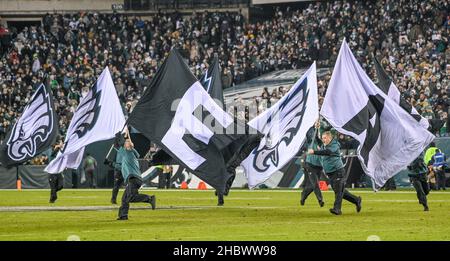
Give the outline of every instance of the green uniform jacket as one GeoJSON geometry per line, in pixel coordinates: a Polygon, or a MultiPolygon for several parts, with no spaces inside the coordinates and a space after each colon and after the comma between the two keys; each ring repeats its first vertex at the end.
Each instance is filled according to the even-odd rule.
{"type": "MultiPolygon", "coordinates": [[[[319,143],[321,143],[317,138],[317,132],[315,137],[314,135],[315,133],[315,128],[313,126],[307,133],[307,139],[306,141],[308,145],[308,149],[318,150],[317,149],[321,144],[319,143]]],[[[313,155],[307,154],[305,160],[305,162],[314,166],[322,167],[321,158],[321,156],[312,154],[313,155]]]]}
{"type": "Polygon", "coordinates": [[[408,167],[409,172],[409,176],[413,176],[427,173],[427,168],[424,161],[423,156],[423,154],[419,155],[408,167]]]}
{"type": "Polygon", "coordinates": [[[327,145],[322,145],[321,150],[315,150],[314,153],[316,155],[321,155],[321,162],[325,173],[331,173],[343,168],[344,167],[343,163],[341,159],[340,150],[340,144],[334,139],[327,145]]]}
{"type": "Polygon", "coordinates": [[[139,154],[134,148],[130,150],[127,150],[123,147],[121,147],[118,152],[118,154],[121,154],[119,158],[120,160],[119,164],[121,164],[121,171],[125,182],[128,182],[128,179],[132,176],[141,179],[141,173],[140,171],[138,159],[140,155],[139,154]]]}
{"type": "Polygon", "coordinates": [[[123,153],[119,153],[120,151],[123,147],[122,147],[117,151],[116,156],[116,157],[114,165],[115,170],[120,171],[121,171],[122,167],[121,164],[123,153]]]}
{"type": "MultiPolygon", "coordinates": [[[[322,141],[320,140],[320,136],[323,132],[328,131],[332,128],[331,127],[326,121],[322,120],[320,122],[320,127],[318,131],[316,133],[315,131],[315,127],[310,128],[307,133],[307,141],[308,149],[318,150],[319,147],[322,146],[322,141]],[[314,133],[316,134],[315,136],[314,133]]],[[[322,167],[321,156],[317,155],[311,155],[307,154],[305,160],[305,162],[310,164],[314,166],[317,166],[322,167]]]]}

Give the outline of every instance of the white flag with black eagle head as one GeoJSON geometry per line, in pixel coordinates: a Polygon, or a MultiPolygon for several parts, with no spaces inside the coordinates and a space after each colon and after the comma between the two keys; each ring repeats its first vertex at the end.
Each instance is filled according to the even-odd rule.
{"type": "Polygon", "coordinates": [[[305,140],[307,131],[312,127],[319,116],[316,71],[315,61],[313,64],[285,95],[274,105],[260,115],[249,122],[249,126],[255,128],[264,135],[258,147],[254,149],[251,153],[241,164],[245,171],[249,187],[252,188],[265,181],[273,174],[280,169],[292,159],[299,151],[305,140]]]}
{"type": "Polygon", "coordinates": [[[86,96],[82,98],[74,114],[68,129],[63,149],[58,154],[54,160],[53,159],[44,171],[53,174],[61,173],[66,168],[77,169],[82,160],[85,146],[98,141],[110,139],[114,137],[117,132],[121,131],[125,123],[125,119],[123,113],[108,67],[106,67],[86,96]]]}
{"type": "Polygon", "coordinates": [[[322,107],[321,113],[329,123],[341,133],[351,136],[359,142],[357,154],[365,173],[370,176],[377,186],[382,187],[387,180],[399,172],[420,155],[420,154],[435,137],[427,130],[395,101],[373,83],[361,67],[344,40],[341,47],[333,72],[322,107]]]}
{"type": "Polygon", "coordinates": [[[20,118],[18,118],[10,132],[7,135],[0,149],[0,159],[3,166],[8,167],[20,164],[33,158],[49,148],[55,140],[58,132],[57,117],[55,112],[51,90],[42,83],[37,89],[24,109],[20,118]]]}

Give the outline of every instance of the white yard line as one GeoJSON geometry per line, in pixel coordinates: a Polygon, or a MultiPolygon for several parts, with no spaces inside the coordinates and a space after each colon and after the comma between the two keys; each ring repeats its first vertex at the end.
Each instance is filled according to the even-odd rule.
{"type": "MultiPolygon", "coordinates": [[[[266,190],[262,189],[257,190],[235,189],[230,189],[230,196],[233,192],[246,193],[299,193],[302,191],[299,189],[275,189],[271,190],[271,189],[266,190]]],[[[185,192],[210,193],[214,193],[214,190],[210,190],[182,189],[166,189],[146,188],[142,188],[141,191],[157,191],[158,193],[171,192],[185,192]]],[[[417,194],[413,189],[405,191],[404,190],[396,191],[380,191],[376,192],[369,190],[350,189],[348,190],[356,193],[387,194],[417,194]]],[[[109,192],[113,189],[64,189],[61,191],[72,192],[109,192]]],[[[49,189],[24,189],[19,192],[24,192],[49,191],[49,189]]],[[[436,194],[450,194],[450,190],[446,191],[432,191],[429,193],[436,194]]],[[[0,192],[4,191],[7,192],[13,192],[18,190],[12,189],[0,189],[0,192]]],[[[322,193],[334,193],[331,189],[326,191],[322,191],[322,193]]]]}

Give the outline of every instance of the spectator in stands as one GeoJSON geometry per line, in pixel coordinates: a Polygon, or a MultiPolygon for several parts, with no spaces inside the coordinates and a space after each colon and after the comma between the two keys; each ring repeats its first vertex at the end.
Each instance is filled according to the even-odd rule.
{"type": "Polygon", "coordinates": [[[417,197],[419,201],[419,203],[423,205],[425,211],[429,211],[429,207],[427,203],[427,196],[430,190],[429,183],[428,185],[426,176],[427,168],[425,164],[423,154],[422,154],[412,162],[408,167],[410,180],[417,193],[417,197]]]}
{"type": "MultiPolygon", "coordinates": [[[[448,103],[450,59],[448,16],[449,2],[444,0],[424,1],[380,1],[335,1],[317,2],[306,7],[281,9],[277,7],[272,18],[259,22],[246,21],[240,12],[195,12],[189,17],[184,17],[179,13],[158,13],[148,20],[116,13],[110,14],[93,13],[49,14],[43,16],[43,26],[32,26],[19,32],[11,31],[13,40],[7,53],[0,57],[0,108],[5,110],[0,116],[0,121],[5,133],[22,110],[36,86],[43,82],[51,86],[55,97],[55,108],[61,120],[60,134],[64,136],[76,105],[67,108],[71,100],[79,101],[80,96],[87,91],[105,66],[109,66],[120,98],[124,105],[135,102],[153,76],[172,47],[180,48],[190,66],[198,75],[207,69],[212,53],[217,52],[221,61],[224,87],[233,86],[270,71],[308,67],[315,58],[320,66],[334,66],[342,38],[346,36],[357,58],[369,74],[375,79],[375,70],[371,63],[373,55],[377,55],[399,89],[424,117],[448,123],[448,103]]],[[[329,73],[319,80],[319,94],[324,97],[329,79],[329,73]]],[[[267,108],[279,98],[267,94],[267,108]]],[[[440,127],[435,134],[448,135],[449,129],[440,127]]]]}

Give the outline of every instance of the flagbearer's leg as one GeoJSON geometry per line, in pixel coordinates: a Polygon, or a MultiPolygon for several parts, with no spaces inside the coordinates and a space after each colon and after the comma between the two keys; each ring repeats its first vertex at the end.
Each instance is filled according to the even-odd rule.
{"type": "Polygon", "coordinates": [[[57,174],[57,191],[59,191],[63,189],[64,185],[64,179],[63,174],[57,174]]]}
{"type": "Polygon", "coordinates": [[[49,178],[50,192],[50,198],[49,203],[53,203],[55,202],[57,198],[56,189],[56,178],[55,174],[49,174],[49,178]]]}
{"type": "Polygon", "coordinates": [[[127,220],[128,218],[129,205],[130,199],[132,195],[132,185],[130,182],[126,185],[122,198],[121,207],[119,208],[118,219],[119,220],[127,220]]]}
{"type": "Polygon", "coordinates": [[[342,214],[341,209],[343,195],[344,189],[340,182],[341,178],[339,178],[337,173],[335,171],[334,173],[330,173],[329,175],[331,186],[335,194],[335,198],[334,207],[329,211],[333,214],[337,215],[341,215],[342,214]]]}
{"type": "Polygon", "coordinates": [[[420,180],[418,176],[413,176],[409,178],[412,183],[414,188],[415,188],[420,205],[421,203],[424,207],[424,211],[428,211],[429,209],[427,204],[427,200],[426,195],[420,180]]]}
{"type": "Polygon", "coordinates": [[[120,187],[123,183],[124,180],[123,179],[122,173],[119,171],[115,171],[114,174],[114,186],[113,186],[111,202],[113,204],[117,204],[117,195],[119,191],[120,187]]]}
{"type": "Polygon", "coordinates": [[[310,171],[305,165],[304,172],[304,188],[302,191],[301,196],[300,203],[302,206],[304,205],[306,200],[310,194],[311,193],[313,192],[313,188],[310,181],[310,171]]]}
{"type": "Polygon", "coordinates": [[[131,178],[130,181],[132,185],[132,195],[129,202],[133,202],[134,203],[139,202],[143,202],[150,203],[152,207],[152,209],[155,209],[155,197],[154,195],[150,196],[146,194],[141,194],[140,195],[139,190],[142,185],[142,181],[138,179],[134,178],[131,178]]]}
{"type": "Polygon", "coordinates": [[[57,192],[61,190],[63,187],[63,179],[62,174],[49,174],[50,195],[50,197],[49,203],[54,203],[57,199],[57,192]]]}
{"type": "Polygon", "coordinates": [[[224,204],[224,195],[223,193],[217,192],[218,200],[218,204],[216,205],[220,206],[223,206],[224,204]]]}
{"type": "Polygon", "coordinates": [[[132,177],[129,180],[122,198],[122,204],[119,210],[119,215],[118,220],[128,220],[129,203],[134,202],[145,202],[150,203],[153,210],[155,209],[156,205],[156,198],[154,195],[150,196],[145,194],[139,194],[139,189],[142,185],[142,181],[136,178],[132,177]]]}
{"type": "Polygon", "coordinates": [[[322,194],[319,186],[319,182],[320,172],[322,172],[318,169],[313,169],[310,174],[309,180],[310,184],[312,187],[316,197],[319,203],[320,207],[323,207],[324,205],[322,194]]]}

